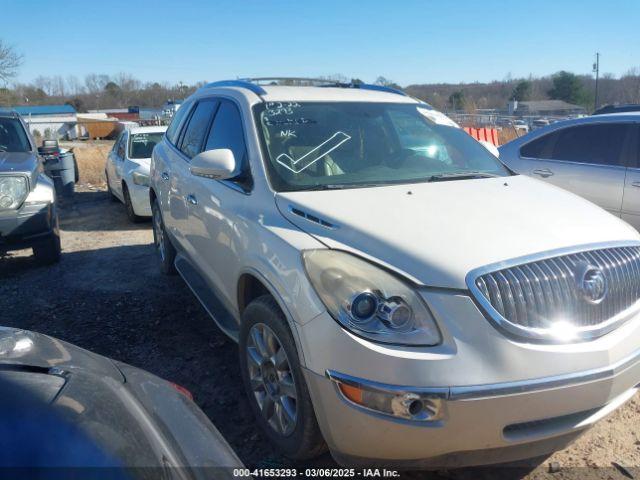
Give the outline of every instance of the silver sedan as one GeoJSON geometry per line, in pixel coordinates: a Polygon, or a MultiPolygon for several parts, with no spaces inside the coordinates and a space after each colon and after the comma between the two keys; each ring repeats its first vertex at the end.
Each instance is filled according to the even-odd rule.
{"type": "Polygon", "coordinates": [[[516,172],[544,180],[583,197],[621,218],[636,228],[640,230],[640,113],[631,113],[600,115],[558,122],[512,141],[499,148],[500,159],[516,172]]]}

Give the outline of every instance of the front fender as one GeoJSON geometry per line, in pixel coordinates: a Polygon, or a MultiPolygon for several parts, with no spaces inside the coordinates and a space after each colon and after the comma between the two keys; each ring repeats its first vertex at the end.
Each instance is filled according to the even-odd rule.
{"type": "Polygon", "coordinates": [[[54,204],[56,201],[55,187],[53,181],[47,176],[43,174],[39,174],[37,178],[35,186],[25,200],[25,204],[54,204]]]}

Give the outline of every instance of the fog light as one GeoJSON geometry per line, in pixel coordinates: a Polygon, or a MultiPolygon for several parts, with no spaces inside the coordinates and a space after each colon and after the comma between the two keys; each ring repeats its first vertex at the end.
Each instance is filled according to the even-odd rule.
{"type": "Polygon", "coordinates": [[[437,394],[417,392],[398,392],[384,391],[365,388],[361,385],[348,384],[341,381],[329,374],[330,378],[335,382],[340,392],[346,400],[365,408],[379,413],[414,421],[437,421],[443,419],[444,399],[437,394]]]}

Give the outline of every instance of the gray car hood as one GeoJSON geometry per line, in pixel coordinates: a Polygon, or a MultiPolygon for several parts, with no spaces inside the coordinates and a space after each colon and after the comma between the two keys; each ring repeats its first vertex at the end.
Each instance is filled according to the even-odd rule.
{"type": "Polygon", "coordinates": [[[38,161],[38,157],[32,152],[6,152],[0,151],[0,173],[9,172],[17,172],[30,174],[37,169],[38,161]]]}
{"type": "Polygon", "coordinates": [[[593,204],[571,193],[524,176],[451,181],[340,190],[277,193],[276,200],[279,210],[293,223],[331,248],[347,250],[369,258],[403,274],[418,284],[450,288],[466,288],[465,278],[468,272],[476,268],[536,253],[582,245],[621,241],[640,241],[640,235],[630,226],[593,204]]]}
{"type": "Polygon", "coordinates": [[[0,175],[10,173],[18,173],[28,175],[31,185],[31,189],[34,188],[38,173],[39,160],[37,155],[32,152],[4,152],[0,151],[0,175]]]}

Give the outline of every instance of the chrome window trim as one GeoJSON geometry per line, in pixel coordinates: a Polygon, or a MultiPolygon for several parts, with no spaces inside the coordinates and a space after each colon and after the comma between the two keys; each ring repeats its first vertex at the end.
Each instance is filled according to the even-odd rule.
{"type": "Polygon", "coordinates": [[[512,323],[497,311],[476,285],[476,279],[485,274],[512,267],[560,256],[593,250],[621,247],[640,247],[640,241],[620,241],[616,242],[595,243],[562,248],[524,256],[488,265],[472,270],[466,275],[465,282],[474,300],[481,308],[492,325],[505,332],[518,338],[548,343],[574,343],[592,340],[604,335],[614,330],[640,311],[640,300],[625,310],[606,321],[594,326],[577,327],[574,331],[576,335],[572,338],[563,340],[558,338],[546,329],[531,327],[525,327],[512,323]]]}
{"type": "Polygon", "coordinates": [[[589,163],[566,160],[552,159],[542,158],[528,157],[520,156],[520,159],[526,160],[530,160],[534,161],[555,163],[570,165],[586,166],[591,167],[605,168],[617,170],[625,170],[629,168],[621,165],[611,165],[595,163],[589,163]]]}
{"type": "MultiPolygon", "coordinates": [[[[436,387],[400,386],[386,384],[367,380],[330,370],[326,370],[326,376],[331,380],[360,388],[388,393],[407,393],[411,392],[426,395],[431,395],[451,401],[469,400],[532,393],[537,391],[568,387],[595,381],[610,379],[619,375],[630,368],[640,365],[640,348],[619,361],[607,366],[584,371],[553,376],[508,382],[463,386],[436,387]]],[[[633,389],[633,384],[628,387],[633,389]]]]}

